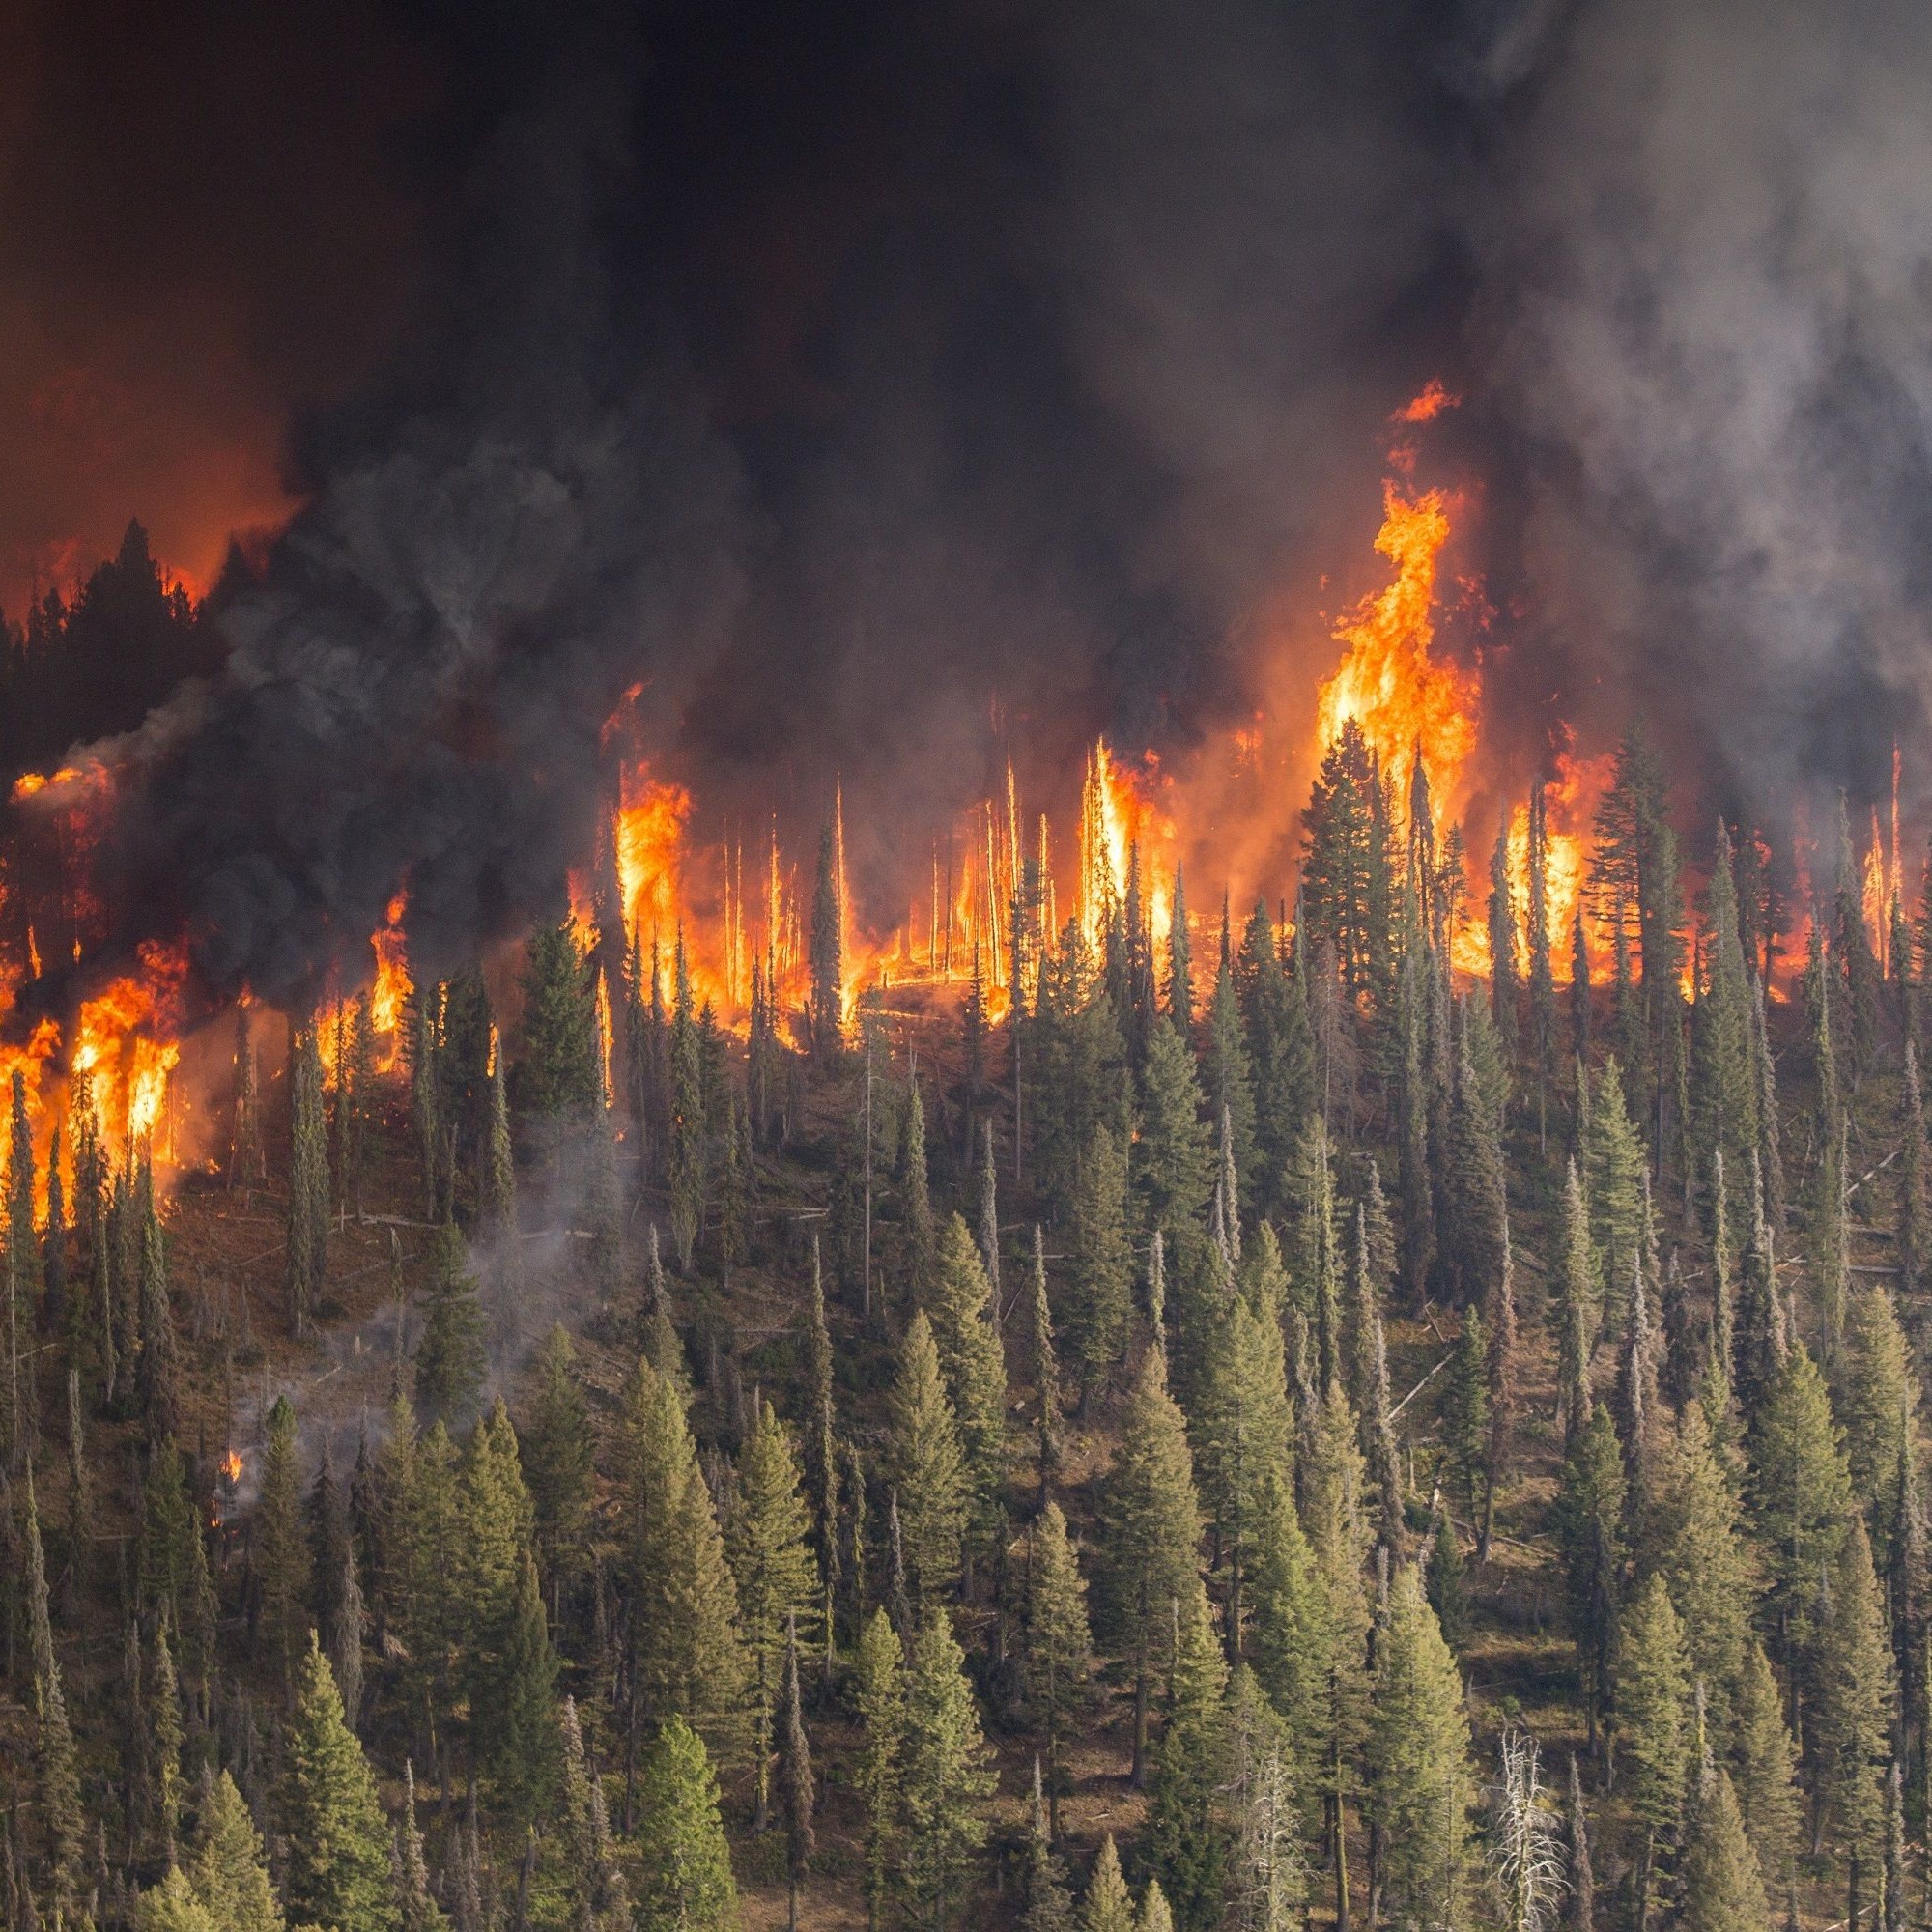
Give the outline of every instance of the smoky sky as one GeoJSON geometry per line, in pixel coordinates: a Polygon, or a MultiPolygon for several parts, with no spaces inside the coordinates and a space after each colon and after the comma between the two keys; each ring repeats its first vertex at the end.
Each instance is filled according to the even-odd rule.
{"type": "MultiPolygon", "coordinates": [[[[928,7],[364,8],[222,14],[181,66],[145,221],[119,208],[142,162],[84,117],[32,116],[49,240],[18,243],[25,278],[80,315],[145,313],[156,236],[187,236],[168,282],[228,319],[201,366],[184,338],[139,393],[248,394],[298,512],[260,571],[234,570],[215,598],[234,653],[224,679],[184,696],[132,744],[118,892],[156,921],[185,914],[210,983],[288,994],[373,928],[397,880],[411,881],[412,944],[440,963],[554,905],[610,781],[599,730],[629,687],[645,748],[698,789],[711,829],[778,814],[803,843],[843,777],[861,891],[890,918],[949,810],[980,793],[1007,743],[1030,772],[1067,772],[1097,728],[1177,764],[1256,703],[1262,650],[1321,644],[1269,642],[1267,611],[1323,611],[1370,585],[1391,411],[1434,376],[1464,399],[1429,439],[1427,463],[1475,506],[1455,567],[1485,576],[1491,712],[1521,783],[1563,716],[1596,748],[1641,713],[1709,805],[1779,815],[1795,797],[1881,789],[1894,734],[1925,753],[1932,24],[1912,6],[1467,0],[1463,6],[942,3],[928,7]],[[248,112],[195,132],[238,89],[209,55],[225,30],[248,52],[248,112]]],[[[133,84],[108,22],[79,14],[59,64],[69,92],[133,84]]]]}

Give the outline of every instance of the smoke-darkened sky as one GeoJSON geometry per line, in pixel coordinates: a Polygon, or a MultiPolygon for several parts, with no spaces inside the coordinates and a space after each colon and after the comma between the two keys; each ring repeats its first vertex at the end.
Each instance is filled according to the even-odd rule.
{"type": "Polygon", "coordinates": [[[1481,0],[1391,7],[944,0],[932,7],[207,6],[185,24],[42,0],[13,28],[0,163],[0,596],[111,547],[129,513],[199,582],[213,576],[230,527],[296,515],[265,575],[218,596],[237,653],[227,681],[155,724],[134,871],[186,896],[215,976],[290,983],[343,932],[367,933],[397,875],[412,878],[424,943],[458,950],[541,904],[589,823],[597,726],[636,678],[654,743],[740,810],[819,811],[832,770],[879,804],[862,867],[890,883],[895,803],[980,787],[993,704],[1049,764],[1099,727],[1174,756],[1254,703],[1261,645],[1321,653],[1324,611],[1370,583],[1389,412],[1434,375],[1464,397],[1428,457],[1472,504],[1458,566],[1487,579],[1493,713],[1528,747],[1559,712],[1601,737],[1642,709],[1719,798],[1772,810],[1801,788],[1878,788],[1894,729],[1926,754],[1927,406],[1932,404],[1932,18],[1903,0],[1846,10],[1787,0],[1481,0]]]}

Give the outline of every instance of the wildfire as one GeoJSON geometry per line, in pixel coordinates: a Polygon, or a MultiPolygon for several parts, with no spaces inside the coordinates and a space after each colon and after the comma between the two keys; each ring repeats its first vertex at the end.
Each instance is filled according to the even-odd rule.
{"type": "Polygon", "coordinates": [[[1451,530],[1448,501],[1439,490],[1409,497],[1391,480],[1384,483],[1384,518],[1375,547],[1396,566],[1394,582],[1363,600],[1333,633],[1348,648],[1342,663],[1321,689],[1318,711],[1318,746],[1327,746],[1352,720],[1387,773],[1395,777],[1398,812],[1406,809],[1408,764],[1418,744],[1433,797],[1448,810],[1459,809],[1464,795],[1463,771],[1480,736],[1480,685],[1472,673],[1432,656],[1436,578],[1440,554],[1451,530]]]}
{"type": "Polygon", "coordinates": [[[1110,909],[1123,898],[1137,858],[1141,889],[1150,898],[1155,938],[1166,939],[1171,922],[1174,826],[1148,796],[1158,777],[1158,764],[1150,753],[1142,779],[1131,774],[1117,760],[1103,737],[1089,753],[1083,789],[1080,833],[1080,916],[1083,934],[1091,947],[1099,944],[1110,909]]]}
{"type": "Polygon", "coordinates": [[[232,1488],[239,1484],[243,1473],[244,1463],[241,1453],[232,1447],[225,1452],[218,1465],[220,1474],[224,1482],[232,1488]]]}
{"type": "Polygon", "coordinates": [[[401,1029],[407,1003],[414,988],[408,965],[406,936],[402,924],[408,902],[407,890],[399,890],[385,908],[385,924],[370,937],[375,959],[375,979],[370,997],[370,1026],[373,1033],[388,1041],[377,1067],[380,1072],[392,1072],[399,1063],[402,1045],[401,1029]]]}
{"type": "Polygon", "coordinates": [[[126,1149],[145,1143],[165,1153],[163,1133],[169,1079],[181,1057],[176,1032],[180,991],[186,973],[185,951],[150,941],[138,948],[140,973],[118,978],[81,1005],[74,1023],[70,1071],[76,1089],[90,1094],[101,1112],[103,1128],[126,1149]]]}

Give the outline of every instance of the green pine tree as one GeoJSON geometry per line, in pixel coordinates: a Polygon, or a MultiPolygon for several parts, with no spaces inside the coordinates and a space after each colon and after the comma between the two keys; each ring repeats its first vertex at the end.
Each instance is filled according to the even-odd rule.
{"type": "Polygon", "coordinates": [[[399,1918],[391,1883],[389,1836],[371,1770],[356,1740],[344,1722],[340,1699],[326,1659],[312,1636],[297,1673],[294,1698],[284,1732],[281,1776],[277,1792],[277,1820],[285,1850],[283,1895],[296,1924],[330,1927],[333,1932],[397,1932],[399,1918]]]}
{"type": "Polygon", "coordinates": [[[488,1370],[484,1316],[478,1299],[476,1279],[468,1269],[468,1248],[463,1236],[452,1223],[443,1222],[431,1236],[424,1294],[428,1308],[414,1361],[416,1393],[431,1415],[452,1425],[473,1416],[488,1370]]]}
{"type": "Polygon", "coordinates": [[[270,1412],[255,1520],[253,1550],[261,1606],[260,1627],[265,1652],[279,1681],[292,1685],[308,1631],[308,1603],[310,1595],[309,1548],[303,1531],[295,1410],[285,1396],[279,1397],[270,1412]]]}
{"type": "Polygon", "coordinates": [[[1631,1603],[1619,1626],[1616,1669],[1616,1717],[1630,1804],[1643,1833],[1637,1880],[1637,1920],[1645,1922],[1657,1851],[1677,1842],[1691,1754],[1691,1673],[1681,1626],[1662,1577],[1653,1577],[1631,1603]]]}
{"type": "Polygon", "coordinates": [[[722,1932],[737,1923],[737,1891],[721,1813],[717,1779],[702,1738],[674,1713],[659,1731],[646,1755],[640,1778],[639,1892],[636,1922],[639,1932],[722,1932]]]}
{"type": "Polygon", "coordinates": [[[904,1532],[904,1547],[910,1585],[920,1602],[938,1601],[958,1578],[966,1514],[967,1483],[959,1428],[945,1389],[931,1325],[923,1310],[915,1315],[901,1345],[899,1371],[890,1395],[891,1436],[890,1466],[904,1532]]]}
{"type": "Polygon", "coordinates": [[[934,1601],[928,1605],[906,1660],[902,1744],[899,1756],[901,1826],[900,1891],[909,1923],[923,1932],[944,1932],[960,1903],[972,1859],[985,1842],[988,1829],[982,1806],[995,1785],[960,1651],[944,1605],[934,1601]]]}
{"type": "Polygon", "coordinates": [[[223,1769],[207,1788],[200,1809],[195,1849],[186,1870],[192,1889],[219,1932],[283,1932],[283,1914],[269,1875],[262,1838],[246,1804],[229,1772],[223,1769]]]}
{"type": "Polygon", "coordinates": [[[996,1521],[1006,1479],[1005,1423],[1008,1393],[1004,1353],[993,1317],[991,1286],[981,1257],[961,1215],[949,1215],[940,1232],[929,1303],[932,1326],[943,1374],[957,1420],[976,1540],[984,1543],[996,1521]]]}
{"type": "Polygon", "coordinates": [[[1145,1776],[1148,1701],[1151,1672],[1159,1647],[1170,1627],[1171,1605],[1197,1586],[1201,1519],[1183,1416],[1168,1390],[1162,1354],[1151,1349],[1145,1356],[1122,1420],[1121,1444],[1104,1488],[1103,1513],[1109,1625],[1133,1662],[1135,1689],[1134,1776],[1137,1782],[1145,1776]]]}
{"type": "Polygon", "coordinates": [[[1148,1823],[1148,1852],[1179,1926],[1206,1929],[1219,1922],[1230,1848],[1216,1798],[1226,1775],[1228,1743],[1226,1661],[1214,1634],[1205,1592],[1197,1579],[1172,1609],[1174,1653],[1167,1718],[1155,1754],[1153,1791],[1148,1823]]]}
{"type": "Polygon", "coordinates": [[[1707,1764],[1700,1774],[1690,1809],[1683,1874],[1684,1899],[1680,1922],[1688,1932],[1758,1932],[1773,1922],[1755,1853],[1746,1833],[1738,1798],[1724,1769],[1707,1764]]]}
{"type": "Polygon", "coordinates": [[[900,1841],[899,1803],[905,1745],[906,1706],[905,1657],[900,1638],[884,1608],[876,1608],[861,1634],[855,1668],[855,1702],[862,1732],[855,1777],[865,1811],[864,1851],[868,1927],[877,1932],[895,1880],[900,1841]]]}
{"type": "Polygon", "coordinates": [[[791,1435],[768,1405],[760,1402],[738,1458],[735,1498],[726,1524],[725,1547],[735,1579],[744,1647],[751,1666],[753,1761],[756,1773],[756,1822],[762,1830],[769,1804],[769,1771],[785,1650],[797,1619],[817,1613],[821,1583],[809,1541],[809,1520],[791,1435]]]}
{"type": "Polygon", "coordinates": [[[537,1549],[554,1600],[584,1566],[593,1489],[593,1438],[588,1406],[569,1332],[559,1323],[554,1326],[537,1361],[538,1381],[529,1411],[518,1437],[524,1476],[533,1505],[537,1549]]]}
{"type": "Polygon", "coordinates": [[[1125,1219],[1127,1165],[1124,1144],[1104,1124],[1095,1124],[1084,1144],[1073,1192],[1068,1241],[1072,1259],[1067,1285],[1065,1328],[1080,1365],[1083,1406],[1122,1356],[1127,1340],[1132,1270],[1125,1219]]]}
{"type": "Polygon", "coordinates": [[[1378,1634],[1372,1711],[1366,1750],[1369,1811],[1379,1840],[1378,1876],[1385,1908],[1393,1923],[1447,1926],[1462,1923],[1473,1901],[1468,1809],[1477,1793],[1462,1678],[1412,1569],[1406,1569],[1392,1584],[1388,1612],[1378,1634]]]}
{"type": "Polygon", "coordinates": [[[1080,1932],[1132,1932],[1133,1913],[1131,1898],[1123,1876],[1114,1836],[1110,1832],[1104,1837],[1082,1902],[1079,1919],[1080,1932]]]}
{"type": "Polygon", "coordinates": [[[1027,1577],[1024,1679],[1028,1711],[1045,1745],[1051,1842],[1059,1841],[1060,1748],[1088,1699],[1088,1677],[1092,1662],[1085,1585],[1059,1503],[1047,1501],[1030,1537],[1027,1577]]]}
{"type": "Polygon", "coordinates": [[[686,1718],[725,1753],[738,1744],[748,1671],[740,1632],[735,1584],[677,1388],[647,1362],[640,1362],[627,1393],[622,1430],[622,1474],[619,1486],[631,1592],[634,1694],[645,1719],[686,1718]]]}

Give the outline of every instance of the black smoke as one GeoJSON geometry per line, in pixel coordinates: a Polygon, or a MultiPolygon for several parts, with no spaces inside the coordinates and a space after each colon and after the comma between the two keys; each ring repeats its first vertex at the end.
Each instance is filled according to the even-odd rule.
{"type": "Polygon", "coordinates": [[[309,501],[258,577],[237,571],[216,601],[232,658],[130,742],[118,895],[150,918],[186,917],[207,980],[284,997],[367,936],[398,880],[411,882],[412,943],[437,965],[554,905],[607,786],[599,728],[634,682],[652,749],[718,811],[810,832],[838,775],[867,806],[854,857],[863,888],[892,907],[923,867],[926,832],[982,785],[1003,741],[1050,773],[1098,727],[1178,760],[1254,702],[1260,612],[1286,600],[1330,609],[1365,580],[1391,410],[1435,375],[1465,398],[1433,448],[1480,505],[1472,552],[1497,613],[1482,647],[1525,768],[1564,714],[1601,740],[1643,710],[1712,802],[1771,813],[1801,791],[1878,790],[1893,732],[1926,750],[1927,422],[1931,26],[1915,8],[1634,0],[1360,6],[946,3],[933,7],[403,10],[395,21],[440,85],[395,157],[421,235],[412,313],[379,377],[300,421],[292,459],[309,501]]]}

